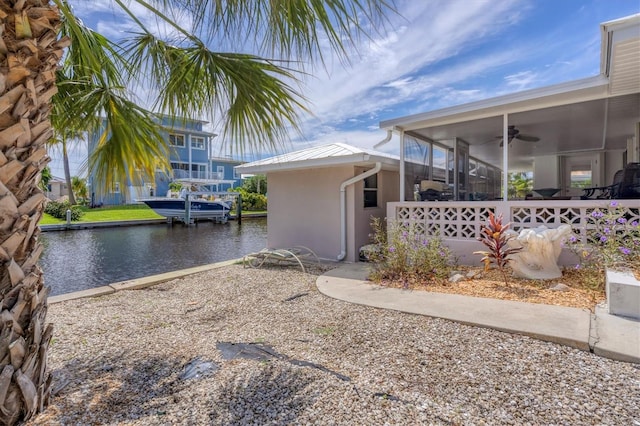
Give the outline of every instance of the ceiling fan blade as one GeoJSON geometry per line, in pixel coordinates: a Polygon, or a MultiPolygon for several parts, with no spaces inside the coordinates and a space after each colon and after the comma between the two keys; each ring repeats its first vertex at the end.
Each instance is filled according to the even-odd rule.
{"type": "Polygon", "coordinates": [[[518,134],[516,137],[518,139],[527,142],[537,142],[541,139],[538,137],[527,135],[518,134]]]}
{"type": "MultiPolygon", "coordinates": [[[[504,139],[501,138],[499,145],[501,147],[505,146],[504,145],[504,139]]],[[[510,147],[512,140],[515,138],[509,137],[508,142],[508,144],[510,147]]]]}

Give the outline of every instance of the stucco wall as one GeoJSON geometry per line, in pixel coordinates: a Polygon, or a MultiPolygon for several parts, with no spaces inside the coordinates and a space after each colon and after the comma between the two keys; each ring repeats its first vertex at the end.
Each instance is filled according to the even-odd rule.
{"type": "Polygon", "coordinates": [[[300,171],[271,172],[267,174],[268,188],[268,247],[273,248],[282,248],[301,245],[311,248],[320,258],[335,259],[340,251],[340,224],[339,189],[342,182],[353,176],[353,167],[344,166],[321,169],[308,169],[300,171]]]}
{"type": "MultiPolygon", "coordinates": [[[[359,248],[370,243],[369,235],[372,231],[370,224],[373,217],[384,219],[386,212],[386,203],[392,201],[399,201],[399,172],[382,171],[378,175],[378,207],[364,208],[364,186],[363,182],[359,182],[353,186],[353,204],[347,204],[353,206],[352,210],[353,214],[350,218],[347,229],[348,238],[347,241],[347,261],[353,261],[357,260],[359,248]]],[[[357,168],[356,173],[362,173],[364,169],[357,168]]]]}
{"type": "MultiPolygon", "coordinates": [[[[340,183],[365,170],[351,166],[336,167],[284,172],[271,172],[267,174],[269,188],[268,197],[268,247],[279,248],[301,245],[311,248],[321,258],[335,260],[340,252],[340,183]]],[[[359,182],[347,188],[347,261],[356,261],[359,247],[369,242],[371,216],[385,217],[387,201],[398,201],[399,182],[398,172],[381,171],[378,177],[378,208],[364,208],[363,183],[359,182]]]]}

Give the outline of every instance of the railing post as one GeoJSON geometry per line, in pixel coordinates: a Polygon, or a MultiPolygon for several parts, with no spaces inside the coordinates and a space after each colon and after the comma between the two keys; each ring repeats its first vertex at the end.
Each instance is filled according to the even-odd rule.
{"type": "Polygon", "coordinates": [[[496,204],[496,216],[502,215],[503,219],[503,223],[506,223],[513,222],[513,219],[511,217],[511,213],[510,204],[509,202],[501,201],[497,201],[496,204]]]}

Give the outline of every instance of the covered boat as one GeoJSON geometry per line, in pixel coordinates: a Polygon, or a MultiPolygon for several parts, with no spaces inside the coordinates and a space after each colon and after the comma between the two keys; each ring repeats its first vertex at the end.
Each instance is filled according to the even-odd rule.
{"type": "Polygon", "coordinates": [[[213,197],[210,193],[202,192],[188,192],[183,190],[178,198],[168,197],[157,197],[137,200],[146,204],[158,214],[169,219],[176,219],[186,223],[190,223],[195,220],[213,220],[217,222],[225,223],[228,220],[231,208],[231,202],[218,199],[210,199],[213,197]]]}

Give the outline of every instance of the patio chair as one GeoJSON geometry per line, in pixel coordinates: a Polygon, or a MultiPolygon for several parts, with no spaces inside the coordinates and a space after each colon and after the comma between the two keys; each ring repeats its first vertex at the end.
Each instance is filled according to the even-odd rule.
{"type": "Polygon", "coordinates": [[[428,180],[421,180],[420,184],[420,188],[419,195],[421,201],[444,201],[449,200],[454,196],[449,186],[444,183],[436,181],[428,180]]]}
{"type": "Polygon", "coordinates": [[[595,195],[595,199],[609,199],[618,198],[619,190],[623,179],[624,173],[624,169],[620,169],[614,174],[613,183],[610,185],[597,187],[583,188],[583,195],[580,197],[582,200],[593,199],[595,195]]]}
{"type": "Polygon", "coordinates": [[[600,187],[584,188],[581,199],[591,199],[595,194],[597,199],[636,199],[640,198],[640,163],[629,163],[622,169],[617,171],[614,176],[613,182],[611,185],[600,187]],[[597,190],[600,192],[596,194],[597,190]]]}
{"type": "Polygon", "coordinates": [[[295,247],[283,249],[273,249],[265,248],[258,252],[248,254],[243,257],[243,265],[246,267],[259,268],[268,265],[275,265],[284,266],[297,265],[301,267],[302,272],[306,272],[305,265],[309,266],[311,265],[320,266],[320,261],[316,254],[309,248],[302,246],[295,246],[295,247]]]}
{"type": "Polygon", "coordinates": [[[636,199],[640,198],[640,163],[630,163],[625,166],[622,181],[618,189],[618,192],[614,198],[625,199],[636,199]]]}

